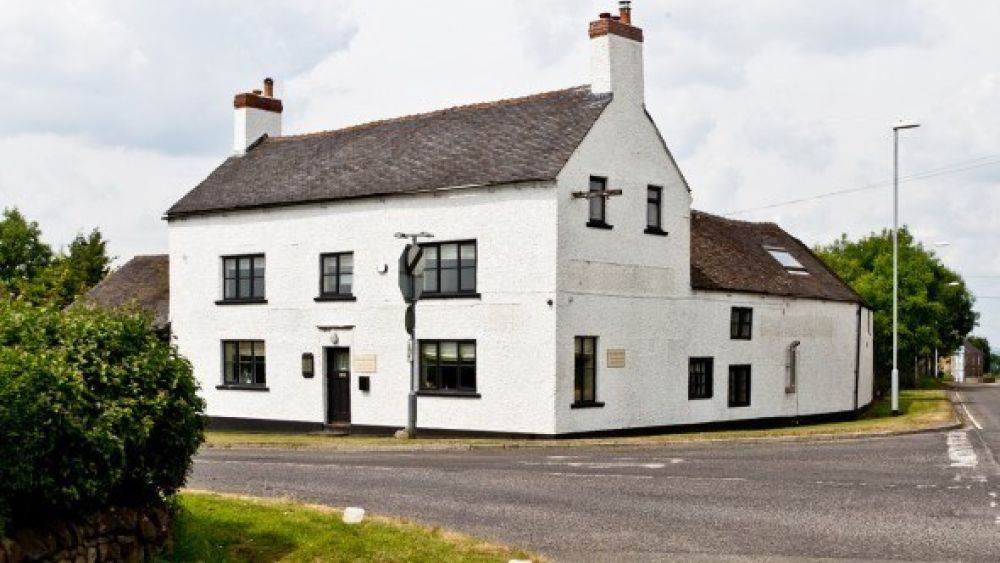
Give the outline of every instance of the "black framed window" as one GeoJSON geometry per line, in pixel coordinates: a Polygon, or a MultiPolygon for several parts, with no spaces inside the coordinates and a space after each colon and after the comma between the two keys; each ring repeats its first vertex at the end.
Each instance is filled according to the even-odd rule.
{"type": "Polygon", "coordinates": [[[420,340],[420,391],[462,394],[476,394],[476,340],[420,340]]]}
{"type": "Polygon", "coordinates": [[[589,219],[587,225],[593,227],[609,227],[606,218],[606,211],[607,199],[603,195],[607,188],[607,178],[592,176],[589,183],[589,191],[591,195],[589,199],[589,219]]]}
{"type": "Polygon", "coordinates": [[[265,342],[260,340],[227,340],[222,342],[223,354],[223,383],[228,386],[255,386],[262,387],[266,385],[266,349],[265,342]]]}
{"type": "Polygon", "coordinates": [[[354,267],[353,252],[343,252],[341,253],[330,253],[322,254],[320,258],[320,297],[351,297],[353,293],[353,273],[354,267]]]}
{"type": "Polygon", "coordinates": [[[575,353],[574,388],[574,404],[583,405],[596,404],[596,377],[597,355],[597,338],[588,336],[577,336],[574,340],[575,353]]]}
{"type": "Polygon", "coordinates": [[[738,340],[751,340],[752,336],[752,330],[753,308],[733,307],[731,313],[731,339],[738,340]]]}
{"type": "Polygon", "coordinates": [[[646,233],[655,234],[663,234],[662,225],[662,187],[656,186],[647,186],[647,204],[646,208],[647,222],[646,233]]]}
{"type": "Polygon", "coordinates": [[[713,366],[714,362],[713,358],[707,357],[689,358],[689,400],[702,399],[710,399],[713,395],[713,366]]]}
{"type": "Polygon", "coordinates": [[[467,241],[422,244],[425,259],[423,296],[461,296],[476,295],[477,279],[477,241],[467,241]]]}
{"type": "Polygon", "coordinates": [[[265,299],[265,257],[262,253],[254,255],[228,256],[223,257],[223,301],[257,301],[265,299]]]}
{"type": "Polygon", "coordinates": [[[751,365],[731,365],[729,368],[729,397],[728,401],[729,407],[745,407],[750,406],[751,398],[751,365]]]}

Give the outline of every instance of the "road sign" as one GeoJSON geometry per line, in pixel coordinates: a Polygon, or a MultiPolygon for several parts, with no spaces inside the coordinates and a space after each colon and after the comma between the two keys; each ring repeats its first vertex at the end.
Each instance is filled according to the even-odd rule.
{"type": "Polygon", "coordinates": [[[424,267],[423,253],[423,249],[420,245],[410,245],[406,246],[406,254],[407,268],[409,273],[414,276],[422,276],[424,267]]]}
{"type": "Polygon", "coordinates": [[[398,262],[399,274],[399,278],[398,282],[401,293],[405,302],[412,303],[419,299],[423,286],[422,250],[417,246],[408,244],[401,254],[398,262]],[[411,269],[411,264],[415,265],[416,274],[413,273],[415,269],[411,269]]]}

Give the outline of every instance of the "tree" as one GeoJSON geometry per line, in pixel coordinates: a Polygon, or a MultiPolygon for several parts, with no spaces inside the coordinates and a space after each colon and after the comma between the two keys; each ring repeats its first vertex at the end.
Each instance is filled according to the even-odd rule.
{"type": "Polygon", "coordinates": [[[5,208],[0,223],[0,291],[12,292],[19,283],[36,278],[50,263],[53,257],[52,249],[41,241],[41,230],[36,222],[30,222],[15,208],[5,208]]]}
{"type": "Polygon", "coordinates": [[[77,235],[65,251],[54,254],[49,246],[41,242],[41,232],[37,223],[27,221],[17,209],[9,209],[4,211],[4,220],[0,222],[0,287],[5,293],[12,294],[35,304],[47,304],[61,308],[69,305],[107,275],[111,259],[107,254],[107,242],[96,227],[89,235],[77,235]]]}
{"type": "MultiPolygon", "coordinates": [[[[899,233],[899,370],[905,374],[913,374],[913,358],[932,356],[934,349],[953,351],[977,324],[978,314],[973,310],[974,300],[957,273],[945,267],[934,253],[923,248],[904,227],[899,233]]],[[[892,232],[887,229],[856,241],[847,240],[846,234],[831,244],[818,247],[815,251],[826,263],[874,308],[874,347],[876,383],[882,389],[886,389],[892,362],[892,232]]]]}

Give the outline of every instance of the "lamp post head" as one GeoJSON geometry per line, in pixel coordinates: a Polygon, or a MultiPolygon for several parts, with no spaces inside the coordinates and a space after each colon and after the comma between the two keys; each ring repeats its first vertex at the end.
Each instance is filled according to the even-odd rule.
{"type": "Polygon", "coordinates": [[[892,127],[894,131],[897,131],[905,129],[911,129],[920,127],[920,124],[914,121],[908,120],[900,120],[892,127]]]}

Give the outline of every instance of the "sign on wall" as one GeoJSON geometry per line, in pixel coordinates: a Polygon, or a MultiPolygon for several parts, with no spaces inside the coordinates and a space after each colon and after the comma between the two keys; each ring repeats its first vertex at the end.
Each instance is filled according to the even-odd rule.
{"type": "Polygon", "coordinates": [[[353,371],[356,373],[376,373],[376,354],[355,354],[353,361],[353,371]]]}
{"type": "Polygon", "coordinates": [[[626,364],[626,353],[625,349],[619,348],[607,348],[607,368],[625,368],[626,364]]]}

